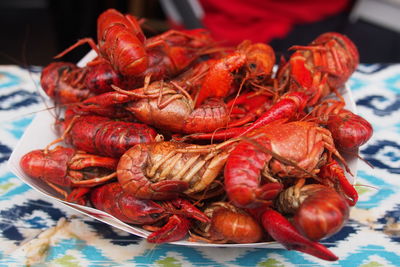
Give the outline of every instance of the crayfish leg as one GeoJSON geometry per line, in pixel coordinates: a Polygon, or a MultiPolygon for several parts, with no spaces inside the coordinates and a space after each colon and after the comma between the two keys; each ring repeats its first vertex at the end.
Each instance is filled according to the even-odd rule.
{"type": "Polygon", "coordinates": [[[69,195],[68,194],[65,190],[62,189],[58,186],[50,182],[46,181],[45,181],[48,185],[58,193],[64,197],[64,199],[68,199],[69,195]]]}
{"type": "Polygon", "coordinates": [[[269,109],[263,114],[253,123],[238,135],[243,136],[254,130],[259,128],[272,122],[281,119],[291,119],[303,110],[308,100],[308,98],[304,93],[300,92],[294,92],[286,94],[282,97],[269,109]]]}
{"type": "Polygon", "coordinates": [[[188,200],[180,198],[178,198],[171,201],[171,204],[179,210],[182,211],[185,216],[195,219],[201,222],[206,222],[204,223],[210,222],[210,219],[190,202],[188,200]]]}
{"type": "Polygon", "coordinates": [[[350,206],[354,206],[358,200],[358,194],[356,190],[346,177],[343,170],[340,166],[337,161],[333,160],[322,167],[320,170],[319,176],[324,179],[321,181],[326,181],[328,184],[328,181],[332,182],[338,192],[342,193],[345,197],[347,202],[350,206]]]}

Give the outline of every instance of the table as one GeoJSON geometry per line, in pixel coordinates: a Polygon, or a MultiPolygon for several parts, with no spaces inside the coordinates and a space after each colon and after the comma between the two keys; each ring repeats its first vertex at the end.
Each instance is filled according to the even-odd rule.
{"type": "Polygon", "coordinates": [[[296,265],[319,266],[400,266],[400,89],[400,64],[384,65],[377,64],[369,65],[361,64],[348,83],[354,96],[359,114],[371,122],[374,128],[374,134],[370,141],[361,148],[361,156],[375,167],[373,168],[360,161],[357,177],[357,189],[360,195],[360,200],[352,210],[349,222],[341,231],[323,242],[341,259],[335,263],[326,262],[298,252],[275,249],[233,248],[206,248],[177,246],[169,244],[153,245],[138,237],[133,236],[76,212],[42,195],[29,187],[8,170],[6,162],[22,134],[33,118],[36,112],[44,108],[38,90],[40,68],[34,67],[26,69],[16,66],[0,66],[0,256],[0,266],[18,266],[29,264],[36,266],[50,265],[59,266],[232,266],[291,266],[296,265]]]}

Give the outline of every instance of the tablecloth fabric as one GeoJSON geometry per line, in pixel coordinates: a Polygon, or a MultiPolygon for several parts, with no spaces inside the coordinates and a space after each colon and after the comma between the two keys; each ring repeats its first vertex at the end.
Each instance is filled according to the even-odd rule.
{"type": "Polygon", "coordinates": [[[373,124],[374,134],[370,141],[361,148],[361,156],[374,166],[373,168],[360,161],[357,176],[357,189],[360,195],[360,200],[352,210],[349,222],[340,232],[322,242],[341,258],[336,262],[326,262],[305,254],[278,249],[234,248],[205,248],[181,246],[168,244],[158,245],[149,244],[144,239],[131,235],[81,214],[40,194],[25,184],[8,170],[6,162],[21,136],[37,112],[44,109],[43,102],[38,92],[40,68],[34,67],[27,69],[16,66],[0,66],[0,266],[19,266],[29,264],[33,266],[227,266],[359,266],[367,267],[384,266],[400,266],[400,72],[400,64],[382,65],[378,64],[368,65],[361,64],[348,83],[355,99],[358,113],[373,124]]]}

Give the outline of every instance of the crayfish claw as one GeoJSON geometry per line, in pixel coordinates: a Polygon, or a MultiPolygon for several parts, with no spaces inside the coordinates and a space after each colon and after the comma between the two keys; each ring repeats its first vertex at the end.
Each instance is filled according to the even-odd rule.
{"type": "Polygon", "coordinates": [[[335,261],[339,258],[334,254],[327,248],[318,242],[312,241],[300,234],[300,232],[282,215],[278,212],[271,209],[266,209],[263,213],[261,219],[263,227],[267,231],[270,236],[289,250],[294,250],[306,253],[325,260],[330,261],[335,261]]]}
{"type": "MultiPolygon", "coordinates": [[[[189,184],[188,183],[184,181],[164,180],[151,184],[151,190],[153,191],[151,195],[150,199],[162,200],[171,199],[177,197],[178,197],[179,194],[183,192],[189,188],[189,184]]],[[[142,197],[144,198],[148,198],[147,195],[142,197]]]]}
{"type": "Polygon", "coordinates": [[[208,217],[201,211],[197,208],[189,201],[185,199],[179,198],[178,198],[171,201],[174,206],[183,212],[183,215],[197,220],[201,222],[206,223],[210,222],[210,218],[208,217]]]}
{"type": "Polygon", "coordinates": [[[267,200],[272,200],[283,190],[283,186],[282,184],[277,182],[272,182],[274,183],[269,183],[265,184],[256,190],[258,199],[267,200]]]}
{"type": "Polygon", "coordinates": [[[147,241],[151,243],[161,243],[178,241],[184,238],[188,232],[190,227],[191,223],[187,218],[181,215],[176,215],[176,214],[171,216],[166,224],[162,227],[156,231],[152,233],[147,237],[147,241]]]}

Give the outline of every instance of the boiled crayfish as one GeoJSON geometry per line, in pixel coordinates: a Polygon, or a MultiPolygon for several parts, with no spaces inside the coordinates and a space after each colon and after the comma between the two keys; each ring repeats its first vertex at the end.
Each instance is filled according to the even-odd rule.
{"type": "Polygon", "coordinates": [[[306,93],[308,97],[308,105],[312,106],[318,103],[324,97],[333,92],[335,92],[342,87],[355,70],[359,62],[359,56],[358,51],[353,42],[346,36],[338,33],[328,32],[319,36],[307,46],[292,46],[290,50],[295,50],[287,63],[282,63],[280,68],[277,73],[277,79],[279,83],[279,87],[283,87],[290,91],[301,91],[306,93]]]}
{"type": "Polygon", "coordinates": [[[93,187],[107,182],[116,177],[116,170],[118,159],[107,157],[103,157],[75,150],[76,149],[58,146],[53,149],[42,149],[34,150],[24,155],[20,161],[20,165],[23,171],[30,177],[44,181],[54,189],[63,195],[66,200],[70,199],[70,196],[63,188],[93,187]]]}
{"type": "Polygon", "coordinates": [[[168,201],[160,202],[156,202],[152,200],[147,200],[139,199],[123,190],[119,183],[114,182],[94,188],[90,194],[91,203],[98,209],[105,211],[124,222],[138,225],[142,225],[147,229],[155,231],[147,237],[148,241],[154,243],[160,243],[178,241],[185,237],[190,229],[191,223],[190,219],[194,219],[204,223],[209,222],[209,218],[188,201],[184,199],[175,199],[168,201]],[[161,227],[155,226],[160,223],[165,225],[161,227]]]}
{"type": "Polygon", "coordinates": [[[62,194],[67,201],[94,206],[129,224],[139,225],[152,232],[146,240],[157,243],[177,241],[189,236],[189,240],[216,243],[251,243],[276,240],[288,249],[294,249],[328,261],[338,260],[336,256],[318,241],[340,230],[349,217],[349,209],[357,203],[359,195],[344,173],[351,173],[341,153],[353,153],[372,136],[372,127],[366,120],[346,109],[340,90],[355,70],[359,61],[358,51],[349,38],[338,33],[324,33],[306,46],[292,46],[294,51],[287,61],[283,60],[274,74],[275,54],[271,47],[265,44],[246,41],[233,48],[218,48],[206,30],[172,30],[146,39],[136,18],[111,9],[101,14],[98,20],[98,44],[87,38],[80,40],[58,56],[62,56],[81,44],[89,43],[99,56],[82,68],[67,62],[52,63],[43,70],[41,82],[48,95],[61,104],[70,103],[63,121],[58,121],[61,137],[46,148],[27,153],[21,160],[20,164],[25,173],[35,179],[40,179],[62,194]],[[73,148],[59,146],[50,150],[51,145],[62,140],[73,148]]]}
{"type": "Polygon", "coordinates": [[[286,179],[315,178],[320,168],[332,154],[344,161],[339,152],[335,149],[333,140],[329,131],[311,122],[297,122],[284,123],[279,121],[267,125],[247,135],[245,138],[252,142],[244,141],[238,144],[228,157],[225,169],[225,185],[228,196],[235,205],[240,207],[251,208],[266,204],[278,194],[283,187],[278,184],[286,182],[281,179],[286,179]],[[245,170],[242,166],[246,166],[245,170]]]}
{"type": "Polygon", "coordinates": [[[184,133],[211,132],[227,124],[229,120],[229,114],[225,103],[220,99],[208,99],[204,104],[197,108],[194,107],[194,103],[190,95],[179,85],[173,82],[167,82],[160,81],[151,83],[148,87],[136,89],[129,91],[125,91],[115,87],[116,92],[110,92],[89,98],[77,105],[74,109],[76,113],[81,114],[94,113],[102,115],[106,113],[113,114],[117,106],[122,106],[124,110],[132,113],[134,117],[142,122],[166,131],[184,133]]]}
{"type": "Polygon", "coordinates": [[[79,150],[98,155],[118,158],[130,148],[136,144],[156,142],[160,137],[154,129],[144,124],[129,122],[113,120],[109,118],[100,116],[88,115],[84,116],[72,115],[71,117],[67,116],[65,120],[59,122],[59,130],[62,134],[62,137],[54,142],[63,141],[79,150]]]}
{"type": "Polygon", "coordinates": [[[260,241],[263,236],[263,230],[256,220],[249,214],[246,211],[226,202],[214,202],[204,209],[204,214],[210,218],[210,222],[205,223],[201,221],[193,230],[201,235],[200,236],[192,235],[191,237],[194,241],[199,240],[214,243],[227,243],[231,242],[236,243],[254,243],[260,241]]]}
{"type": "Polygon", "coordinates": [[[40,82],[43,89],[48,96],[54,101],[61,104],[80,102],[94,95],[88,88],[85,83],[86,75],[85,70],[76,66],[75,64],[66,62],[53,62],[44,68],[41,74],[41,78],[40,82]]]}
{"type": "Polygon", "coordinates": [[[215,179],[220,175],[229,154],[229,149],[222,149],[235,141],[228,141],[221,144],[204,146],[173,142],[164,142],[136,145],[127,151],[120,159],[117,170],[118,179],[124,190],[139,198],[160,200],[167,199],[173,199],[183,194],[190,195],[204,190],[212,184],[215,179]]]}

